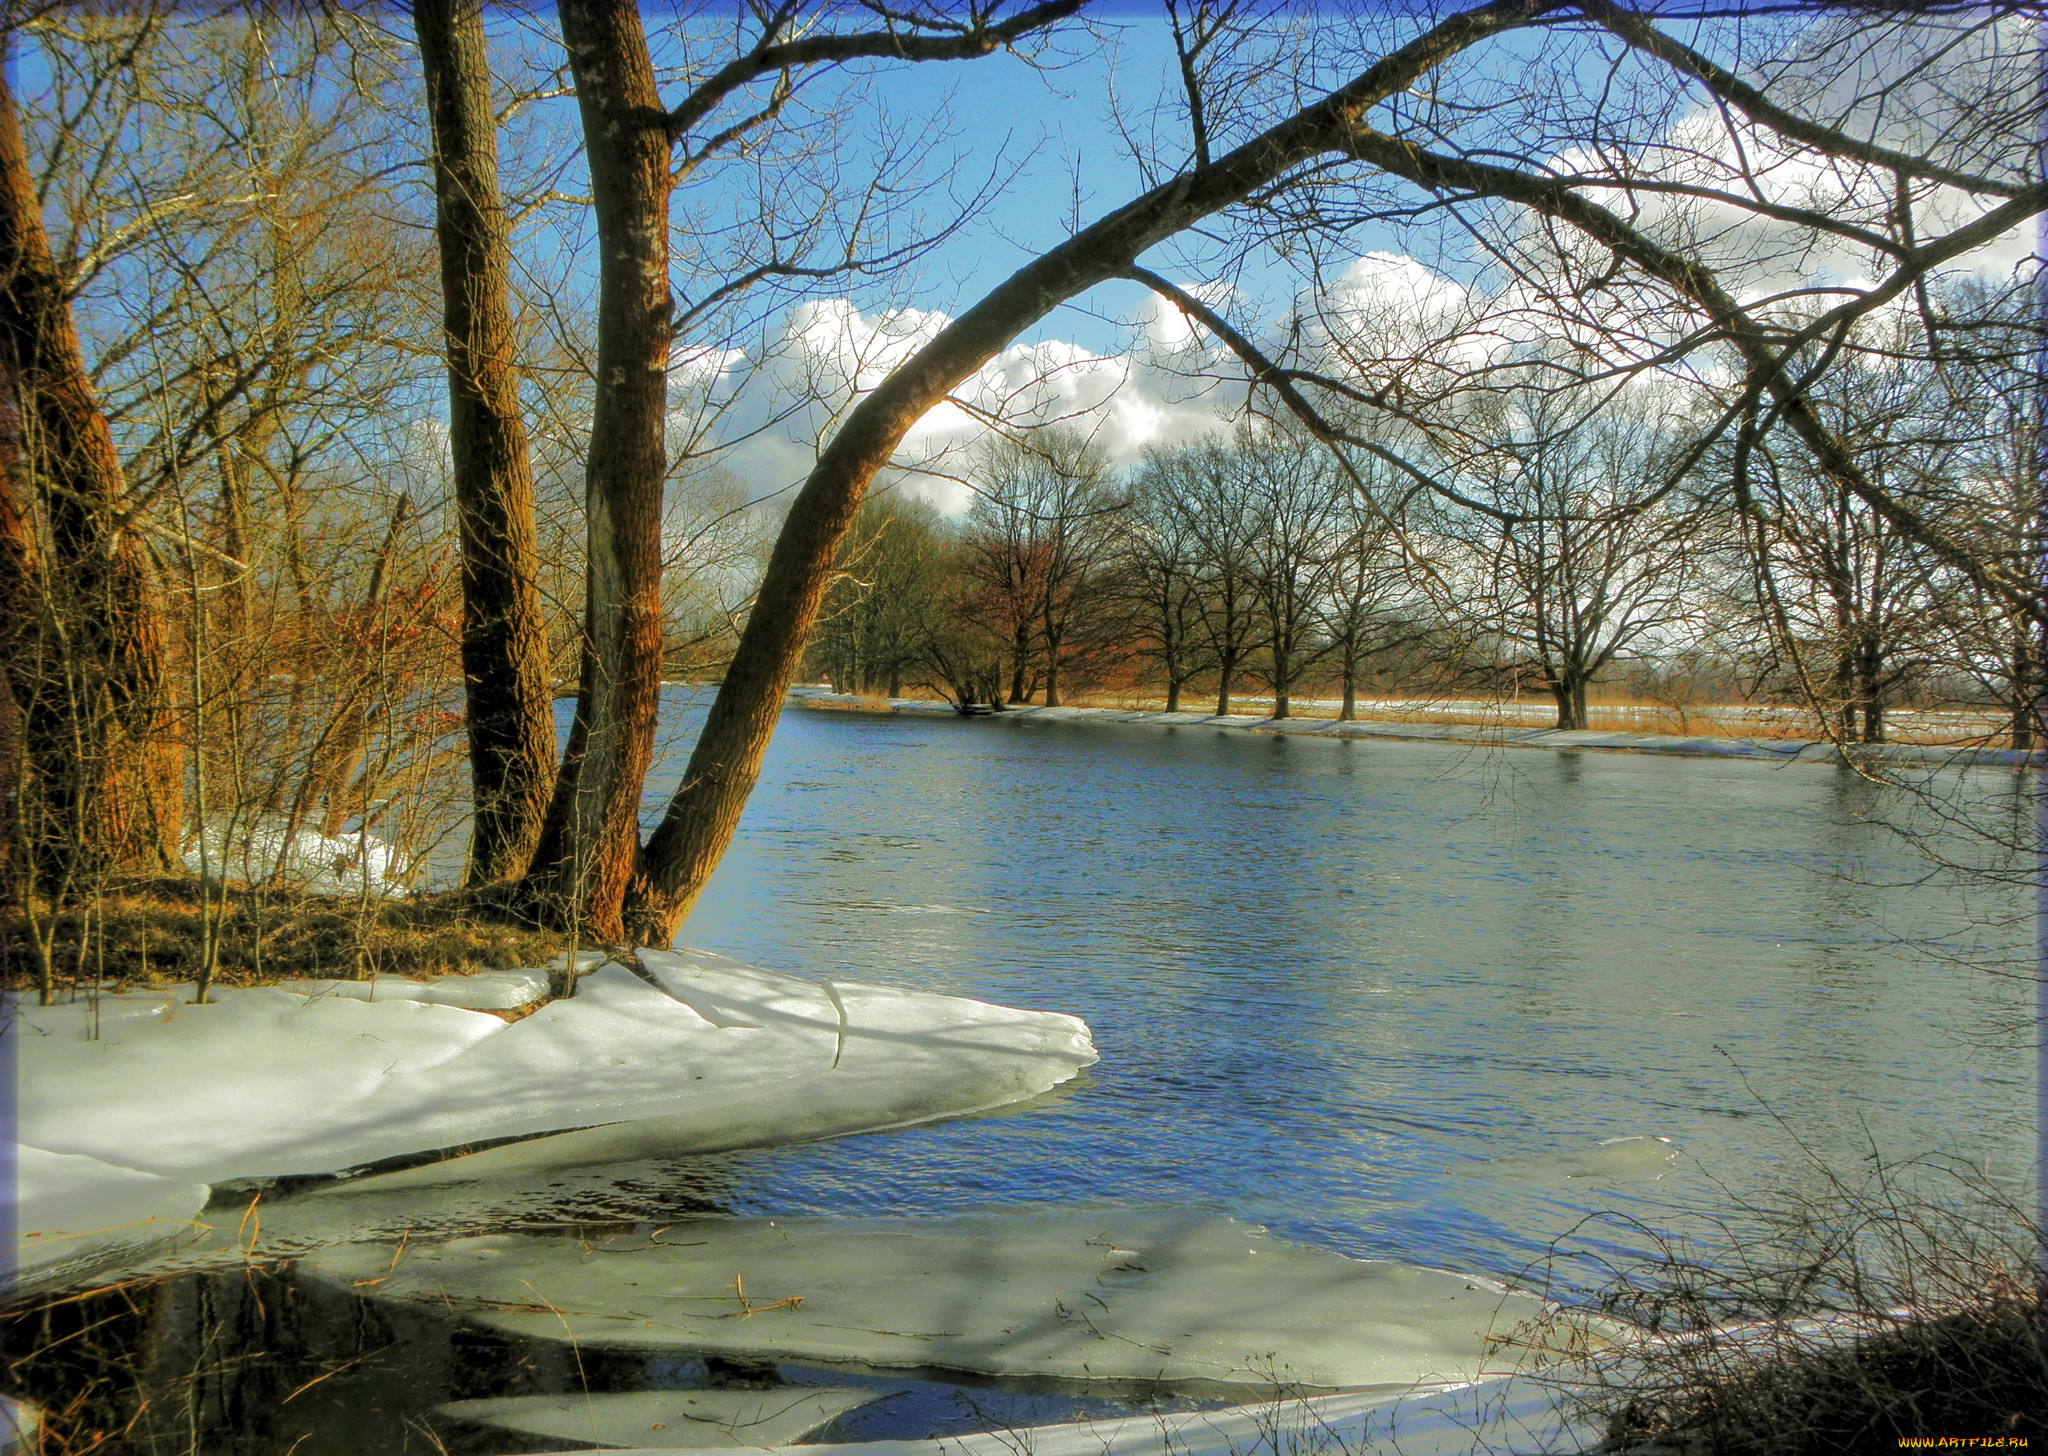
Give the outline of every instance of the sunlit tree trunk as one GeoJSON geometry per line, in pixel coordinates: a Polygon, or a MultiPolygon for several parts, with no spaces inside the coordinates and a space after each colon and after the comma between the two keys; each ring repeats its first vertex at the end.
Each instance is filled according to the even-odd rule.
{"type": "Polygon", "coordinates": [[[586,598],[577,715],[524,893],[530,906],[552,923],[578,922],[603,941],[623,939],[621,906],[639,847],[638,809],[654,741],[661,669],[660,577],[667,385],[673,304],[668,271],[669,135],[640,19],[631,5],[600,0],[566,0],[559,13],[582,118],[601,256],[597,380],[586,466],[586,598]]]}
{"type": "Polygon", "coordinates": [[[9,642],[6,669],[27,770],[24,852],[36,881],[48,889],[75,893],[104,872],[164,872],[177,865],[182,813],[182,761],[171,721],[165,677],[166,630],[148,551],[124,513],[130,507],[122,467],[86,368],[65,292],[48,245],[13,96],[4,72],[10,59],[0,42],[0,379],[17,432],[6,533],[7,609],[35,613],[0,629],[9,642]],[[37,572],[28,511],[38,506],[46,526],[49,557],[37,572]]]}
{"type": "Polygon", "coordinates": [[[473,887],[522,873],[538,843],[556,772],[548,646],[538,587],[538,552],[529,446],[521,411],[509,301],[510,240],[498,182],[497,135],[481,0],[419,0],[414,9],[433,135],[437,215],[450,404],[450,439],[461,558],[463,613],[461,645],[474,817],[466,875],[473,887]]]}

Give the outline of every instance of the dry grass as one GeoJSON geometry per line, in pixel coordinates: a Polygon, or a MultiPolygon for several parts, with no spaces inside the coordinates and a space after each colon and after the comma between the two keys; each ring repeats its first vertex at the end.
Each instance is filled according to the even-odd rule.
{"type": "MultiPolygon", "coordinates": [[[[453,895],[362,902],[355,898],[230,889],[203,898],[197,881],[162,878],[123,885],[79,907],[35,907],[42,934],[51,936],[53,976],[58,985],[152,985],[194,980],[204,961],[206,915],[215,917],[217,952],[215,985],[250,985],[287,977],[365,978],[378,975],[435,975],[545,964],[566,948],[566,938],[481,914],[475,904],[453,895]]],[[[37,967],[27,916],[15,911],[0,928],[0,979],[10,991],[32,989],[37,967]]]]}
{"type": "MultiPolygon", "coordinates": [[[[808,698],[802,700],[801,705],[807,708],[834,711],[867,712],[885,712],[889,710],[890,697],[873,694],[852,694],[839,696],[834,699],[808,698]]],[[[914,692],[906,695],[916,697],[929,697],[928,693],[914,692]]]]}
{"type": "MultiPolygon", "coordinates": [[[[1790,710],[1732,704],[1700,705],[1681,708],[1611,693],[1587,704],[1590,731],[1659,734],[1687,737],[1757,739],[1804,742],[1825,740],[1827,732],[1808,715],[1790,710]]],[[[1526,730],[1554,727],[1554,710],[1539,700],[1448,706],[1442,698],[1418,697],[1393,700],[1381,696],[1357,712],[1357,721],[1526,730]]],[[[1912,714],[1895,715],[1886,731],[1890,742],[1938,745],[2001,746],[2005,741],[2004,719],[1998,714],[1959,711],[1930,715],[1935,721],[1917,722],[1912,714]]],[[[1073,696],[1068,706],[1147,712],[1164,712],[1163,697],[1125,691],[1099,691],[1073,696]]],[[[1299,719],[1335,720],[1341,711],[1335,701],[1297,698],[1290,711],[1299,719]]],[[[1246,716],[1261,716],[1270,711],[1271,698],[1237,695],[1233,709],[1246,716]]],[[[1208,713],[1214,701],[1199,695],[1184,695],[1181,711],[1208,713]]]]}
{"type": "Polygon", "coordinates": [[[1926,1438],[1966,1438],[2015,1448],[2048,1435],[2048,1391],[2039,1226],[2017,1198],[1970,1169],[1926,1160],[1897,1167],[1872,1160],[1872,1171],[1854,1186],[1828,1175],[1818,1190],[1716,1220],[1713,1245],[1663,1246],[1660,1256],[1622,1271],[1600,1301],[1602,1312],[1636,1325],[1650,1338],[1594,1362],[1590,1382],[1569,1396],[1580,1414],[1605,1425],[1604,1451],[1650,1456],[1836,1456],[1897,1451],[1926,1438]]]}

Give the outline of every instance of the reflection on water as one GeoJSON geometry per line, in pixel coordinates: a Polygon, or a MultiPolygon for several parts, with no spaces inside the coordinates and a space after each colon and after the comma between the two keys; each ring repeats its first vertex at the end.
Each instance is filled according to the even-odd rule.
{"type": "MultiPolygon", "coordinates": [[[[1814,766],[1261,737],[1199,730],[790,712],[734,845],[683,939],[790,972],[902,985],[1078,1014],[1091,1022],[1104,1060],[1077,1082],[1021,1110],[833,1143],[563,1172],[468,1187],[297,1195],[266,1207],[263,1247],[280,1253],[340,1239],[647,1225],[696,1211],[934,1216],[993,1206],[1123,1202],[1230,1214],[1344,1252],[1513,1277],[1589,1213],[1614,1209],[1658,1221],[1795,1172],[1796,1139],[1848,1167],[1875,1145],[1899,1157],[1938,1148],[2010,1173],[2028,1165],[2033,1121],[2027,1062],[1974,1034],[2023,1010],[2021,990],[1927,949],[1995,929],[2018,943],[2033,927],[2019,892],[1966,897],[1922,876],[1922,862],[1881,822],[1898,807],[1854,773],[1814,766]]],[[[422,1312],[405,1317],[295,1285],[288,1274],[232,1272],[156,1280],[38,1315],[53,1346],[26,1382],[47,1399],[74,1388],[93,1350],[148,1371],[153,1405],[110,1450],[277,1453],[325,1451],[429,1451],[430,1406],[470,1396],[689,1385],[703,1374],[610,1356],[577,1374],[560,1350],[518,1350],[422,1312]]],[[[975,1399],[1013,1421],[1041,1396],[1009,1387],[972,1400],[953,1385],[857,1414],[834,1438],[967,1428],[975,1399]]],[[[675,693],[670,717],[685,740],[699,699],[675,693]]],[[[213,1213],[229,1246],[239,1211],[213,1213]]]]}

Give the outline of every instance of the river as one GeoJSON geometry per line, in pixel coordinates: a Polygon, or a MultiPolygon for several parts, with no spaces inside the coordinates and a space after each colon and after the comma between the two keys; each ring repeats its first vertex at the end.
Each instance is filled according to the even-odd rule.
{"type": "MultiPolygon", "coordinates": [[[[1587,1295],[1609,1259],[1757,1190],[1821,1186],[1820,1164],[1851,1175],[1874,1148],[1892,1159],[1939,1151],[2020,1181],[2033,1156],[2034,1082],[2022,1035],[2028,989],[1952,953],[1974,942],[2007,955],[2031,943],[2030,907],[2017,891],[1951,884],[1893,827],[1930,818],[1914,802],[1837,767],[1275,737],[1217,730],[789,710],[739,831],[683,941],[790,972],[902,985],[1081,1015],[1093,1026],[1101,1063],[1034,1104],[921,1128],[716,1158],[656,1160],[503,1186],[347,1199],[350,1234],[623,1224],[690,1213],[930,1216],[1010,1206],[1152,1205],[1228,1214],[1342,1253],[1457,1269],[1587,1295]]],[[[29,1384],[40,1398],[64,1380],[134,1385],[201,1436],[106,1449],[262,1453],[434,1449],[424,1414],[436,1401],[505,1389],[514,1356],[431,1320],[382,1322],[292,1285],[287,1269],[174,1276],[65,1311],[41,1338],[85,1330],[29,1384]]],[[[982,1391],[968,1416],[936,1397],[836,1439],[932,1433],[1074,1413],[1073,1399],[982,1391]]],[[[671,787],[705,696],[671,689],[668,740],[649,804],[671,787]]],[[[1986,803],[2014,792],[2008,773],[1939,780],[1986,803]]],[[[610,1389],[683,1376],[632,1362],[603,1374],[610,1389]]],[[[269,1209],[265,1231],[293,1226],[288,1197],[269,1209]]]]}
{"type": "MultiPolygon", "coordinates": [[[[1103,1059],[1075,1089],[1026,1114],[958,1123],[870,1138],[755,1155],[735,1199],[744,1208],[924,1214],[1008,1201],[1124,1200],[1202,1206],[1351,1253],[1515,1274],[1585,1212],[1691,1205],[1800,1174],[1800,1143],[1846,1172],[1875,1145],[1898,1159],[1941,1150],[2014,1174],[2033,1157],[2034,1067],[1998,1029],[2026,1017],[2023,988],[1938,952],[1979,935],[2030,941],[2032,922],[2017,892],[1960,892],[1894,829],[1908,806],[1850,770],[1822,766],[1293,738],[1210,730],[795,711],[787,713],[738,838],[683,939],[791,971],[892,982],[1079,1014],[1092,1025],[1103,1059]],[[1682,1156],[1655,1182],[1568,1175],[1603,1139],[1666,1136],[1682,1156]]],[[[2011,775],[1984,773],[1979,793],[2010,792],[2011,775]]]]}

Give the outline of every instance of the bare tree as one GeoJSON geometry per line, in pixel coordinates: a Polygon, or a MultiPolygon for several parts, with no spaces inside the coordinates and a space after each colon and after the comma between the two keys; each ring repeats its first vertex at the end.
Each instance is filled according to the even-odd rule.
{"type": "Polygon", "coordinates": [[[1051,426],[994,441],[982,451],[975,467],[976,498],[970,511],[967,541],[986,600],[995,603],[1011,639],[1010,702],[1025,702],[1041,682],[1047,706],[1061,706],[1062,677],[1104,600],[1108,583],[1106,569],[1115,545],[1115,518],[1128,504],[1110,488],[1108,470],[1098,451],[1069,429],[1051,426]]]}
{"type": "Polygon", "coordinates": [[[1460,425],[1463,437],[1484,444],[1445,468],[1467,497],[1491,508],[1440,511],[1433,531],[1456,550],[1431,581],[1439,587],[1439,609],[1521,653],[1528,668],[1556,703],[1559,729],[1587,728],[1586,688],[1609,664],[1675,632],[1696,608],[1691,592],[1693,521],[1670,494],[1652,499],[1669,449],[1646,410],[1623,399],[1587,413],[1588,400],[1528,392],[1486,396],[1460,425]]]}
{"type": "MultiPolygon", "coordinates": [[[[811,17],[798,3],[761,13],[758,34],[672,108],[663,103],[639,14],[626,5],[564,0],[558,13],[582,119],[600,252],[596,379],[586,470],[585,618],[576,713],[554,795],[519,898],[526,912],[549,922],[582,924],[609,942],[625,938],[628,885],[640,882],[639,800],[653,748],[660,680],[660,516],[666,461],[668,362],[679,321],[670,278],[670,200],[691,172],[774,124],[805,70],[855,59],[944,60],[979,58],[1074,12],[1082,0],[1049,0],[1001,20],[981,13],[965,27],[939,12],[924,18],[890,15],[885,29],[861,33],[803,32],[811,17]],[[723,109],[751,100],[758,109],[733,115],[723,109]],[[765,79],[765,98],[748,90],[765,79]]],[[[692,313],[769,276],[829,274],[881,266],[855,249],[834,266],[776,258],[715,289],[692,313]]],[[[721,847],[739,813],[736,804],[712,814],[721,847]]],[[[709,724],[698,751],[719,738],[709,724]]]]}
{"type": "Polygon", "coordinates": [[[1133,507],[1122,522],[1119,579],[1127,619],[1135,634],[1135,653],[1154,662],[1165,680],[1167,712],[1180,712],[1183,690],[1210,664],[1203,647],[1199,545],[1190,520],[1175,494],[1175,463],[1171,454],[1154,449],[1137,470],[1133,483],[1133,507]]]}
{"type": "Polygon", "coordinates": [[[892,493],[870,498],[846,541],[840,573],[823,610],[811,657],[838,688],[858,692],[882,688],[892,697],[902,695],[907,677],[916,672],[950,608],[951,544],[930,505],[892,493]]]}
{"type": "Polygon", "coordinates": [[[1236,443],[1241,483],[1253,516],[1249,547],[1266,683],[1274,695],[1274,719],[1291,717],[1291,692],[1304,673],[1335,645],[1322,631],[1322,610],[1336,565],[1342,493],[1331,479],[1330,461],[1318,442],[1298,427],[1242,433],[1236,443]]]}
{"type": "Polygon", "coordinates": [[[1337,670],[1341,697],[1339,721],[1356,721],[1359,684],[1372,663],[1389,654],[1426,638],[1426,604],[1415,584],[1417,577],[1399,526],[1403,495],[1389,488],[1383,464],[1369,457],[1359,463],[1355,489],[1338,488],[1333,505],[1328,567],[1318,608],[1320,632],[1327,638],[1337,670]]]}

